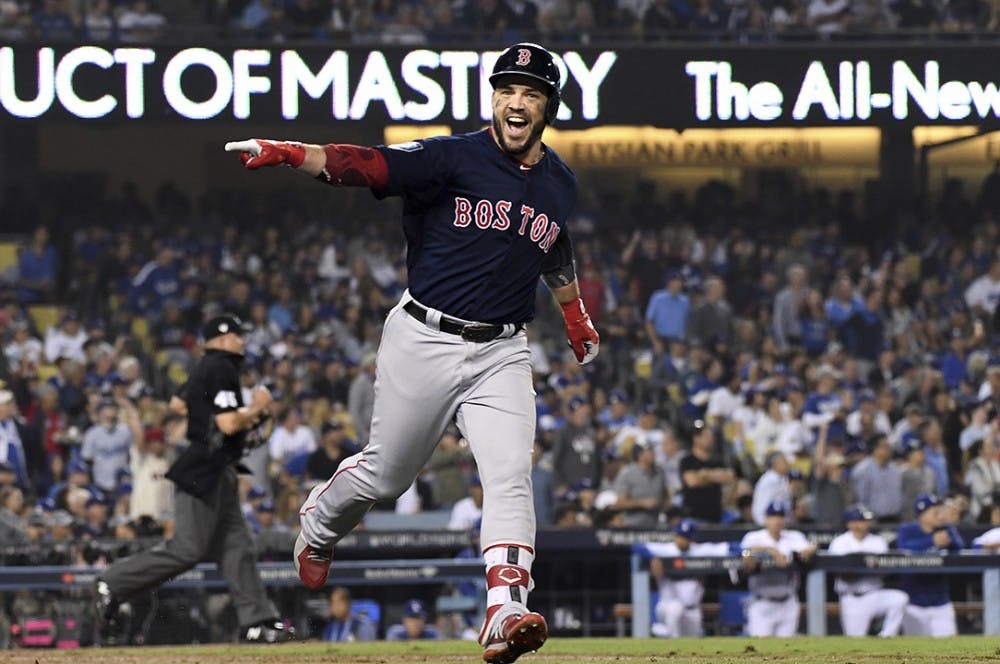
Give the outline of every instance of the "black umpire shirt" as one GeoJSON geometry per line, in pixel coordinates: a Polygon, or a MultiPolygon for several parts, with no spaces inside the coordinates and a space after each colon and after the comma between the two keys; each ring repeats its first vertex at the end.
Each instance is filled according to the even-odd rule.
{"type": "Polygon", "coordinates": [[[187,435],[190,445],[171,467],[166,476],[185,492],[203,498],[209,495],[221,471],[242,456],[246,431],[229,436],[224,435],[215,424],[215,415],[237,410],[243,406],[239,374],[244,356],[210,348],[193,370],[187,383],[177,393],[186,403],[188,411],[187,435]]]}

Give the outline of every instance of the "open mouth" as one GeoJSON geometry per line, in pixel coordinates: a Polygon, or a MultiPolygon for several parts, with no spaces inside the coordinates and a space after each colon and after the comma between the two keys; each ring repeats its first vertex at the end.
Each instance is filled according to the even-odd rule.
{"type": "Polygon", "coordinates": [[[514,138],[522,138],[527,135],[529,128],[529,123],[526,118],[519,116],[509,116],[505,122],[508,134],[514,138]]]}

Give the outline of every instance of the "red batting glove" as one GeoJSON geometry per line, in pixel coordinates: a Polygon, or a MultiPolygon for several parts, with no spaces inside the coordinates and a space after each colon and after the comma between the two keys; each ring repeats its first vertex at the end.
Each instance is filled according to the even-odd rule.
{"type": "Polygon", "coordinates": [[[587,364],[598,355],[600,338],[585,308],[581,298],[570,302],[561,304],[565,321],[568,342],[574,353],[577,360],[580,364],[587,364]]]}
{"type": "Polygon", "coordinates": [[[228,152],[239,152],[240,159],[248,170],[254,170],[266,166],[274,166],[286,164],[296,169],[303,164],[306,154],[305,148],[301,143],[277,141],[266,139],[250,139],[242,141],[227,142],[224,149],[228,152]]]}

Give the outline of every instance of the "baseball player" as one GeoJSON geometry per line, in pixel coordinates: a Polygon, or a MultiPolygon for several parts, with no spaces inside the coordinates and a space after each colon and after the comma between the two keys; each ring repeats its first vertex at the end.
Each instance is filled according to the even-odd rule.
{"type": "Polygon", "coordinates": [[[729,554],[729,543],[698,543],[693,541],[698,531],[695,520],[684,519],[674,527],[674,541],[667,543],[653,543],[645,545],[646,553],[651,556],[650,571],[658,586],[658,601],[655,608],[656,621],[651,625],[651,631],[654,636],[667,638],[697,636],[702,635],[702,599],[705,590],[703,577],[685,578],[665,575],[662,558],[724,556],[729,554]]]}
{"type": "MultiPolygon", "coordinates": [[[[908,635],[920,635],[936,637],[952,636],[957,634],[956,618],[953,604],[950,599],[947,576],[936,574],[901,574],[901,588],[910,596],[903,622],[903,630],[908,635]]],[[[943,522],[939,500],[932,494],[923,494],[913,503],[917,521],[902,524],[897,531],[897,548],[912,552],[945,551],[956,551],[964,548],[963,539],[954,526],[943,522]]]]}
{"type": "Polygon", "coordinates": [[[541,139],[546,125],[554,122],[560,103],[560,74],[551,54],[537,44],[519,43],[501,53],[491,74],[493,122],[482,131],[372,148],[341,144],[315,145],[257,139],[226,144],[249,169],[285,164],[334,186],[368,186],[377,197],[402,196],[409,288],[387,316],[377,359],[374,405],[369,443],[361,452],[345,460],[330,479],[313,490],[300,510],[302,530],[292,555],[302,581],[314,590],[325,585],[334,544],[355,527],[376,501],[397,498],[411,483],[449,424],[456,423],[474,453],[484,489],[482,544],[488,588],[486,617],[479,636],[486,662],[505,663],[541,646],[548,636],[544,617],[527,609],[535,529],[530,478],[535,409],[525,325],[534,317],[534,295],[540,275],[562,308],[568,340],[578,362],[585,364],[598,354],[599,338],[581,301],[566,223],[574,208],[577,189],[575,174],[541,139]]]}
{"type": "Polygon", "coordinates": [[[769,636],[790,637],[796,634],[799,621],[800,605],[797,594],[800,582],[798,563],[808,563],[817,549],[798,531],[785,529],[786,505],[782,502],[773,502],[765,509],[765,523],[763,529],[748,532],[741,541],[741,549],[749,571],[754,573],[750,576],[748,584],[751,595],[747,608],[747,632],[749,636],[769,636]],[[756,557],[761,554],[770,555],[776,564],[776,568],[757,571],[756,557]]]}
{"type": "MultiPolygon", "coordinates": [[[[844,635],[855,637],[866,636],[872,619],[877,616],[883,616],[883,624],[878,636],[889,637],[898,635],[909,599],[905,592],[885,588],[881,578],[873,575],[839,575],[835,582],[835,591],[840,595],[840,616],[844,635]]],[[[848,530],[832,540],[828,550],[830,554],[843,555],[859,553],[882,554],[889,550],[885,539],[870,533],[870,524],[875,518],[874,513],[860,505],[847,510],[843,516],[848,530]]]]}

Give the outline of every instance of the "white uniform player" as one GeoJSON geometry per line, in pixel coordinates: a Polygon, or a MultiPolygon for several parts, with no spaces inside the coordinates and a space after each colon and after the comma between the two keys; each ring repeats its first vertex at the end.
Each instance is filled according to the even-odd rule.
{"type": "MultiPolygon", "coordinates": [[[[898,636],[908,601],[908,596],[900,590],[884,588],[882,577],[871,575],[840,575],[835,582],[835,589],[840,597],[840,614],[843,631],[846,636],[857,637],[866,636],[873,618],[883,616],[883,622],[879,637],[898,636]]],[[[871,522],[875,515],[866,508],[858,506],[848,510],[844,517],[848,530],[837,537],[829,544],[829,554],[844,555],[859,553],[882,554],[888,552],[888,546],[884,539],[869,532],[871,522]]]]}
{"type": "Polygon", "coordinates": [[[801,577],[795,566],[795,557],[807,562],[817,550],[800,531],[784,530],[786,507],[784,503],[776,502],[766,506],[765,527],[759,530],[748,532],[741,541],[743,555],[752,572],[756,567],[755,554],[769,554],[776,562],[778,567],[761,571],[750,576],[748,584],[751,595],[747,609],[747,634],[756,637],[769,636],[790,637],[796,634],[799,621],[800,605],[797,595],[801,577]]]}
{"type": "Polygon", "coordinates": [[[686,578],[665,575],[662,558],[727,556],[730,548],[728,543],[698,543],[691,541],[697,531],[696,521],[684,519],[674,529],[675,538],[674,542],[646,544],[646,549],[651,556],[650,570],[658,585],[658,600],[655,610],[656,621],[651,625],[651,631],[654,636],[666,638],[701,636],[703,622],[701,604],[705,589],[703,577],[686,578]]]}

